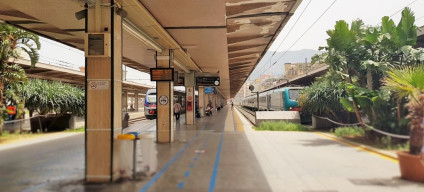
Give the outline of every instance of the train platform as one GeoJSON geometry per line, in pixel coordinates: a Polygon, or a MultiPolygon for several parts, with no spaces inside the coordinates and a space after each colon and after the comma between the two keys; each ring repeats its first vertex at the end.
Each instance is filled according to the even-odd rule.
{"type": "MultiPolygon", "coordinates": [[[[175,142],[171,144],[156,144],[157,150],[158,167],[157,174],[136,184],[130,191],[200,191],[270,191],[263,174],[252,150],[243,132],[243,126],[240,122],[239,118],[230,107],[225,107],[221,110],[215,111],[212,116],[208,116],[201,118],[196,118],[196,125],[185,125],[185,115],[181,116],[180,120],[175,122],[176,124],[175,142]]],[[[155,124],[156,120],[148,120],[134,124],[125,130],[129,132],[135,131],[144,134],[155,134],[155,124]]]]}
{"type": "MultiPolygon", "coordinates": [[[[157,149],[158,169],[155,175],[136,182],[130,181],[103,189],[102,191],[115,191],[124,189],[128,191],[187,191],[191,192],[210,191],[241,191],[245,192],[250,191],[327,192],[346,191],[350,192],[363,191],[419,191],[424,190],[424,185],[399,179],[398,163],[369,152],[360,150],[332,140],[315,133],[258,131],[253,130],[251,125],[236,108],[228,106],[210,116],[196,119],[196,125],[185,125],[183,116],[176,123],[176,141],[171,144],[156,144],[157,149]]],[[[155,120],[143,121],[144,127],[138,125],[141,132],[154,134],[154,127],[155,120]]],[[[90,189],[88,185],[85,189],[90,189]]]]}
{"type": "MultiPolygon", "coordinates": [[[[85,184],[81,178],[62,176],[60,180],[56,179],[28,188],[24,191],[73,191],[101,192],[134,191],[141,192],[148,191],[157,192],[177,191],[200,192],[204,191],[229,192],[271,191],[282,192],[350,192],[401,191],[409,192],[424,191],[424,184],[406,181],[399,178],[399,166],[397,162],[360,149],[343,144],[313,132],[296,132],[256,131],[252,129],[252,125],[234,108],[228,106],[210,116],[196,119],[196,125],[185,125],[184,116],[176,122],[176,129],[175,142],[167,144],[156,144],[157,172],[149,176],[138,176],[137,180],[123,179],[109,184],[85,184]]],[[[135,123],[124,131],[135,131],[145,134],[155,134],[155,126],[156,120],[147,120],[135,123]]],[[[83,170],[83,164],[71,168],[77,170],[83,170]]],[[[45,169],[49,169],[49,165],[44,165],[45,169]]],[[[75,157],[80,160],[84,157],[75,157]]]]}

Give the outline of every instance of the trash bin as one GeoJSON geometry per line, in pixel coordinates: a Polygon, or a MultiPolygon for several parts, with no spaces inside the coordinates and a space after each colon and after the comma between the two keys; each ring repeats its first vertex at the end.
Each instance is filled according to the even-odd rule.
{"type": "Polygon", "coordinates": [[[154,141],[155,137],[154,135],[150,134],[142,134],[138,137],[140,138],[141,146],[142,160],[141,167],[143,172],[147,175],[151,175],[155,173],[157,169],[157,154],[154,141]]]}
{"type": "Polygon", "coordinates": [[[121,158],[120,161],[120,176],[122,177],[126,177],[128,178],[132,176],[133,179],[136,179],[136,153],[137,149],[138,133],[136,133],[130,132],[130,133],[118,135],[118,140],[121,140],[120,147],[121,158]]]}

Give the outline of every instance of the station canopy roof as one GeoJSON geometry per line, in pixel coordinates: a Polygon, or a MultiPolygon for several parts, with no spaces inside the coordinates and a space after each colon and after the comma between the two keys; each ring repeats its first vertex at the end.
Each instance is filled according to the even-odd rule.
{"type": "MultiPolygon", "coordinates": [[[[43,63],[36,63],[35,67],[31,67],[30,61],[22,59],[14,61],[14,62],[23,68],[28,77],[32,78],[59,81],[77,86],[83,88],[85,83],[85,73],[81,71],[78,71],[61,67],[43,63]]],[[[153,88],[153,87],[146,85],[141,84],[134,82],[124,80],[122,83],[122,90],[124,91],[131,92],[135,93],[136,92],[143,94],[147,92],[147,90],[153,88]]]]}
{"type": "MultiPolygon", "coordinates": [[[[219,72],[221,83],[217,90],[227,98],[234,97],[240,88],[297,8],[302,0],[118,0],[116,1],[127,13],[123,29],[123,64],[148,73],[150,68],[155,68],[154,51],[151,50],[158,44],[161,50],[174,49],[175,57],[178,62],[174,67],[179,71],[191,71],[214,73],[219,72]],[[139,30],[143,34],[140,38],[139,30]]],[[[83,50],[84,46],[84,19],[78,20],[74,14],[84,9],[84,2],[91,2],[95,0],[62,0],[58,1],[46,0],[29,1],[4,0],[0,2],[0,20],[37,33],[44,36],[83,50]]],[[[103,9],[108,7],[102,4],[103,9]]]]}

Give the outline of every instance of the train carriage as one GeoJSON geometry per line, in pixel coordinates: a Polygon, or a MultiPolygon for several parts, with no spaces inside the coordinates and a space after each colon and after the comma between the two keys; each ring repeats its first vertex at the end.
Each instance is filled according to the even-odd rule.
{"type": "Polygon", "coordinates": [[[264,93],[260,93],[259,96],[259,111],[264,111],[268,110],[268,104],[267,97],[268,93],[266,92],[264,93]]]}
{"type": "MultiPolygon", "coordinates": [[[[285,87],[265,92],[259,94],[259,110],[264,111],[266,110],[271,111],[279,111],[300,110],[296,101],[299,96],[300,91],[304,87],[285,87]]],[[[242,101],[242,105],[253,110],[257,110],[257,100],[256,95],[252,95],[247,97],[242,101]]]]}

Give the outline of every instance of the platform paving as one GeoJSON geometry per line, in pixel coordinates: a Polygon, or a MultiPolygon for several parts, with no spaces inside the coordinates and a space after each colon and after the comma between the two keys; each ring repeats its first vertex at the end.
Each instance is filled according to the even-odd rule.
{"type": "Polygon", "coordinates": [[[367,192],[406,191],[411,192],[424,191],[424,184],[406,181],[400,178],[399,166],[396,162],[383,158],[378,155],[360,150],[344,144],[333,141],[316,133],[300,132],[258,131],[253,130],[246,119],[242,118],[246,135],[270,186],[272,191],[303,192],[367,192]]]}
{"type": "MultiPolygon", "coordinates": [[[[373,192],[398,191],[413,192],[424,191],[424,185],[400,179],[398,164],[378,156],[329,139],[313,132],[286,132],[254,131],[251,124],[234,109],[229,106],[211,116],[197,119],[196,125],[185,125],[184,116],[176,124],[175,142],[166,144],[156,144],[158,164],[156,174],[149,176],[139,175],[137,180],[124,179],[113,183],[103,184],[85,184],[82,176],[56,179],[49,180],[24,187],[11,187],[11,189],[23,189],[27,191],[85,191],[89,192],[104,191],[178,191],[199,192],[203,191],[230,192],[270,191],[283,192],[373,192]]],[[[145,134],[155,134],[155,120],[140,121],[123,131],[135,131],[145,134]]],[[[75,163],[71,166],[80,173],[83,168],[83,163],[75,163]]],[[[55,161],[62,162],[61,157],[55,157],[55,161]]],[[[7,172],[14,172],[12,168],[7,168],[7,172]]],[[[43,165],[48,171],[49,165],[43,165]]]]}

